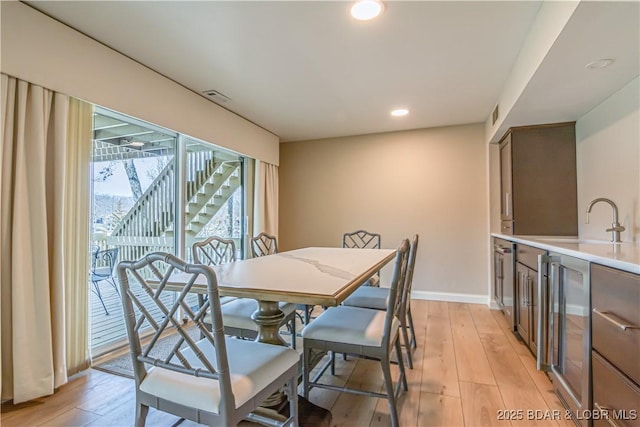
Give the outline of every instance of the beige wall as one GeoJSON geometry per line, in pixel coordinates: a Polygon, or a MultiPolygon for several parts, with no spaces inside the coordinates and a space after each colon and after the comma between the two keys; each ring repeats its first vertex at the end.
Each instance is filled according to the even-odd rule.
{"type": "Polygon", "coordinates": [[[273,164],[278,164],[279,144],[278,137],[146,67],[19,2],[11,1],[1,1],[1,37],[2,43],[0,70],[4,73],[83,100],[100,105],[173,130],[273,164]]]}
{"type": "Polygon", "coordinates": [[[589,224],[585,224],[586,216],[585,210],[589,202],[598,197],[605,197],[613,200],[619,208],[619,221],[627,229],[622,234],[622,240],[640,242],[640,77],[638,77],[593,110],[578,120],[576,124],[579,222],[579,235],[584,238],[591,238],[609,240],[612,233],[604,231],[611,226],[612,216],[612,209],[607,204],[597,204],[593,208],[589,224]]]}
{"type": "Polygon", "coordinates": [[[280,157],[280,248],[284,250],[307,246],[340,246],[342,233],[362,228],[381,233],[384,247],[396,247],[402,238],[418,233],[421,238],[413,287],[418,296],[487,303],[488,251],[487,152],[482,124],[469,125],[281,144],[280,157]]]}

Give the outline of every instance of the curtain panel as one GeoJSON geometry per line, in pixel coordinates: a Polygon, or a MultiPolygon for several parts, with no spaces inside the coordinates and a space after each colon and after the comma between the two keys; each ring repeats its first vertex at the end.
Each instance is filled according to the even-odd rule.
{"type": "Polygon", "coordinates": [[[255,162],[255,169],[253,229],[254,236],[262,232],[278,237],[278,221],[279,183],[278,166],[257,160],[255,162]]]}
{"type": "MultiPolygon", "coordinates": [[[[0,323],[2,334],[0,341],[1,397],[18,403],[53,393],[54,389],[67,382],[68,374],[88,366],[88,337],[81,344],[76,334],[71,334],[75,324],[83,324],[86,332],[88,321],[87,307],[88,269],[88,193],[91,137],[86,141],[87,131],[69,132],[70,97],[2,74],[1,79],[2,93],[0,199],[0,323]],[[85,164],[85,169],[78,169],[78,163],[85,164]]],[[[91,113],[82,120],[88,120],[90,129],[91,113]]]]}

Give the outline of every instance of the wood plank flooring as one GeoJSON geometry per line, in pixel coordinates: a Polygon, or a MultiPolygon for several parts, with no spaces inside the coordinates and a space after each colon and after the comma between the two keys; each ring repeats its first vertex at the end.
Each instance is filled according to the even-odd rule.
{"type": "MultiPolygon", "coordinates": [[[[564,414],[561,404],[552,391],[551,384],[544,374],[535,370],[534,358],[509,330],[502,314],[480,305],[414,300],[412,304],[419,348],[413,352],[414,370],[407,370],[409,390],[399,398],[400,424],[406,427],[447,426],[571,426],[572,422],[528,419],[526,411],[537,411],[540,415],[556,410],[564,414]],[[522,411],[522,419],[499,419],[498,415],[505,410],[522,411]]],[[[94,370],[88,370],[77,375],[53,395],[20,405],[3,405],[0,422],[4,426],[132,426],[134,414],[133,380],[94,370]]],[[[313,388],[310,394],[310,401],[333,411],[333,426],[376,427],[390,425],[387,400],[313,388]]],[[[362,386],[383,390],[382,375],[376,361],[350,359],[345,362],[339,356],[335,377],[325,374],[323,380],[339,385],[362,386]]],[[[151,409],[147,421],[148,426],[174,426],[193,427],[198,425],[151,409]]]]}

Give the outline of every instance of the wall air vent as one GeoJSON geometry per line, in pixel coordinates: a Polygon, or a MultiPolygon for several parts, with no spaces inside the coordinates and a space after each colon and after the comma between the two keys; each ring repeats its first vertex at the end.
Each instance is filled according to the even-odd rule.
{"type": "Polygon", "coordinates": [[[492,113],[492,125],[495,124],[498,119],[499,115],[499,105],[496,105],[496,106],[492,113]]]}
{"type": "Polygon", "coordinates": [[[212,100],[217,103],[225,103],[230,101],[231,99],[220,92],[216,90],[208,90],[202,92],[206,97],[212,100]]]}

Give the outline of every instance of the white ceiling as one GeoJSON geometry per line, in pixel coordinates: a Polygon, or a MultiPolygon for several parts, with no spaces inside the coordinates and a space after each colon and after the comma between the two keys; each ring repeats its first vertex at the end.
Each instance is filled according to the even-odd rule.
{"type": "MultiPolygon", "coordinates": [[[[371,22],[354,21],[347,13],[352,2],[336,1],[83,1],[79,2],[29,1],[30,5],[198,93],[214,89],[232,99],[221,105],[279,136],[282,142],[470,123],[484,122],[494,107],[540,5],[540,1],[473,1],[469,2],[387,1],[384,15],[371,22]],[[411,114],[403,118],[390,118],[389,111],[396,107],[409,107],[411,114]]],[[[529,110],[536,111],[543,107],[545,120],[559,110],[564,120],[574,120],[638,75],[637,1],[631,3],[635,15],[628,8],[610,16],[597,7],[582,4],[570,23],[530,83],[514,111],[513,120],[526,120],[529,110]],[[632,56],[615,76],[593,88],[592,75],[577,82],[574,67],[579,63],[581,73],[587,61],[613,55],[632,56]]]]}

